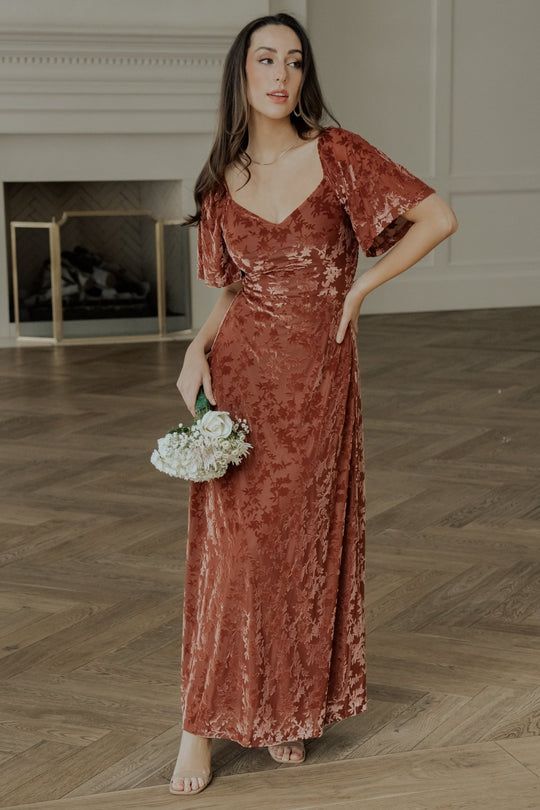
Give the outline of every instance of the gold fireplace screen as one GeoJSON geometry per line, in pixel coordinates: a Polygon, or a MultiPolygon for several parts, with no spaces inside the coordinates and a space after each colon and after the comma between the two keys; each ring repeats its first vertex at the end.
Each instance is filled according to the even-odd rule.
{"type": "Polygon", "coordinates": [[[183,226],[182,220],[158,218],[149,210],[123,209],[125,210],[83,210],[65,211],[57,222],[54,216],[50,222],[28,221],[14,221],[10,222],[11,240],[12,279],[16,336],[18,341],[44,342],[53,344],[107,342],[123,342],[133,340],[168,340],[184,334],[188,329],[173,331],[167,329],[166,293],[165,226],[183,226]],[[85,217],[147,217],[154,223],[155,243],[155,292],[157,315],[157,331],[148,333],[68,337],[64,336],[64,315],[63,308],[61,264],[62,260],[61,229],[70,219],[85,217]],[[23,229],[40,229],[48,231],[50,266],[52,324],[52,336],[26,335],[21,334],[21,327],[19,297],[19,274],[17,258],[17,231],[23,229]]]}

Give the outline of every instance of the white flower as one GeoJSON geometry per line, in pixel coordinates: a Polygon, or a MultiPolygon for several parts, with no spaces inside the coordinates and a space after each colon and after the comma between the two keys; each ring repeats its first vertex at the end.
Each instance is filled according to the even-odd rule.
{"type": "Polygon", "coordinates": [[[170,476],[191,481],[206,481],[223,476],[229,464],[237,465],[248,455],[252,445],[245,441],[249,428],[247,421],[243,419],[234,422],[226,411],[208,411],[185,432],[170,432],[158,440],[158,448],[153,451],[150,461],[158,470],[170,476]]]}
{"type": "Polygon", "coordinates": [[[209,410],[203,415],[199,421],[199,427],[201,435],[206,438],[211,439],[226,438],[231,433],[233,426],[233,422],[227,411],[221,411],[209,410]]]}
{"type": "Polygon", "coordinates": [[[158,440],[158,452],[162,455],[166,455],[169,450],[171,449],[173,438],[171,434],[167,434],[166,436],[158,440]]]}

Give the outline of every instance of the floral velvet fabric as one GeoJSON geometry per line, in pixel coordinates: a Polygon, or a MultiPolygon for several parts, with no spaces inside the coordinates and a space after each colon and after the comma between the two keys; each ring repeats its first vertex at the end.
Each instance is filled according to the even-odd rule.
{"type": "Polygon", "coordinates": [[[204,199],[198,241],[198,278],[211,287],[223,287],[243,278],[243,285],[222,319],[208,356],[217,408],[249,421],[252,450],[246,459],[217,480],[190,483],[181,665],[181,705],[184,729],[198,735],[235,740],[246,748],[320,736],[326,726],[366,710],[365,545],[366,506],[364,444],[357,344],[349,327],[341,344],[335,341],[344,299],[354,279],[360,247],[367,256],[379,256],[397,242],[413,224],[402,215],[436,190],[352,131],[328,126],[316,141],[323,177],[311,194],[280,223],[270,222],[235,202],[225,188],[219,187],[204,199]]]}

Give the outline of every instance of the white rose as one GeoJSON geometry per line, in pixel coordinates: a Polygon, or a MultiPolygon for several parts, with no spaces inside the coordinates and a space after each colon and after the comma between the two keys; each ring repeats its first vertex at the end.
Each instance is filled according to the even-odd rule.
{"type": "Polygon", "coordinates": [[[199,421],[199,428],[202,436],[211,439],[226,438],[231,433],[233,426],[233,422],[228,413],[224,411],[209,410],[203,415],[199,421]]]}

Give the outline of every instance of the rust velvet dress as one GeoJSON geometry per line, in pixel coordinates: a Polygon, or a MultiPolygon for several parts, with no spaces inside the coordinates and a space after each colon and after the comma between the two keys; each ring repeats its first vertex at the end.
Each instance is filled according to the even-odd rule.
{"type": "Polygon", "coordinates": [[[325,726],[367,709],[364,600],[365,590],[365,472],[357,345],[350,325],[341,344],[335,341],[345,296],[356,274],[359,245],[368,258],[385,253],[413,224],[400,215],[436,191],[356,133],[339,127],[326,127],[316,143],[324,177],[310,195],[280,223],[272,223],[235,202],[221,186],[204,198],[198,237],[198,277],[209,286],[221,287],[243,279],[243,289],[236,295],[221,322],[208,355],[217,408],[249,421],[250,456],[217,480],[190,483],[181,665],[181,705],[184,729],[200,736],[231,739],[248,748],[322,735],[325,726]]]}

